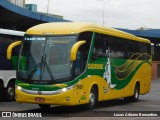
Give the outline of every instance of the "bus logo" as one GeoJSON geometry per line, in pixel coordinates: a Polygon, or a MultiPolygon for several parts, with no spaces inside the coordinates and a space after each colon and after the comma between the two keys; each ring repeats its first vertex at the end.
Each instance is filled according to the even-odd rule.
{"type": "Polygon", "coordinates": [[[37,94],[42,95],[42,92],[40,91],[37,92],[39,93],[37,94]]]}

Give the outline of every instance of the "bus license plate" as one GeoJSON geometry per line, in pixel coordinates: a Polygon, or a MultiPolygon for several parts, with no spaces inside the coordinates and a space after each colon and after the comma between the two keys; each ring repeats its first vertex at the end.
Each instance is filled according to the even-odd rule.
{"type": "Polygon", "coordinates": [[[35,98],[35,101],[38,102],[45,102],[45,99],[43,98],[35,98]]]}

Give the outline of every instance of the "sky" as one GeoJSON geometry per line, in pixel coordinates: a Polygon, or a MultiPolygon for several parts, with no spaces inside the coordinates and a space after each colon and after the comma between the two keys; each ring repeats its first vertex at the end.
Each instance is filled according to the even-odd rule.
{"type": "Polygon", "coordinates": [[[159,16],[160,9],[160,0],[31,0],[26,0],[26,4],[37,4],[38,10],[38,11],[47,13],[47,7],[48,9],[48,13],[53,14],[62,15],[65,19],[73,21],[84,22],[89,22],[93,23],[110,27],[118,28],[133,29],[137,29],[141,27],[151,28],[156,29],[160,29],[160,14],[159,16]],[[48,1],[49,1],[49,7],[48,5],[48,1]]]}

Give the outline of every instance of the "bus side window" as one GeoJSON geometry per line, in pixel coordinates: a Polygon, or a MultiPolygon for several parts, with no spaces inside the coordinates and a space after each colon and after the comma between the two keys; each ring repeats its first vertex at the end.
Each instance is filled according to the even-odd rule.
{"type": "Polygon", "coordinates": [[[0,41],[0,58],[1,62],[0,66],[0,70],[13,70],[14,68],[11,60],[7,60],[6,55],[7,48],[9,44],[9,42],[7,41],[0,41]]]}
{"type": "Polygon", "coordinates": [[[102,34],[96,33],[96,35],[94,43],[94,47],[92,53],[92,59],[93,61],[99,58],[104,57],[108,57],[108,52],[107,52],[109,45],[109,41],[108,36],[102,34]]]}

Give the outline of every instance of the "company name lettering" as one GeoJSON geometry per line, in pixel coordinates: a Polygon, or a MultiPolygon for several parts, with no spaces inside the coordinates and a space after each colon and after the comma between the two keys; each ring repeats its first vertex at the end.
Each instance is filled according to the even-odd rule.
{"type": "Polygon", "coordinates": [[[88,69],[103,69],[103,64],[88,64],[88,69]]]}

